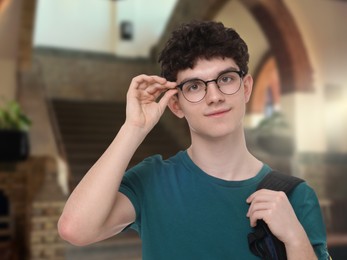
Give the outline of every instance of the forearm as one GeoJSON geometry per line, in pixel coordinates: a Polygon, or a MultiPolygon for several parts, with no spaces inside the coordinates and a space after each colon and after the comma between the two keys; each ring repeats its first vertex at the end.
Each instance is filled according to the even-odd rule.
{"type": "Polygon", "coordinates": [[[111,212],[115,204],[118,190],[125,171],[134,153],[145,137],[147,135],[141,129],[124,124],[115,138],[103,154],[86,174],[71,194],[66,204],[62,215],[59,221],[59,225],[63,225],[66,232],[74,233],[79,232],[78,236],[88,240],[88,237],[97,237],[111,212]]]}
{"type": "Polygon", "coordinates": [[[295,260],[299,259],[312,260],[316,260],[318,256],[316,256],[313,248],[308,238],[304,229],[302,228],[303,229],[299,232],[295,234],[288,240],[290,242],[285,243],[286,251],[288,260],[295,260]]]}

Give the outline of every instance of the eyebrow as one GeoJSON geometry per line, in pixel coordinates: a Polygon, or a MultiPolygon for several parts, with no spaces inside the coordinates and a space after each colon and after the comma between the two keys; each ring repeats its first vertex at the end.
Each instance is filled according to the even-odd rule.
{"type": "MultiPolygon", "coordinates": [[[[234,67],[231,67],[227,68],[223,70],[218,73],[216,78],[217,78],[221,75],[228,72],[235,71],[240,71],[240,70],[234,67]]],[[[204,80],[198,77],[194,77],[190,78],[186,78],[183,80],[177,85],[182,85],[184,83],[194,80],[200,80],[207,81],[209,80],[204,80]]]]}

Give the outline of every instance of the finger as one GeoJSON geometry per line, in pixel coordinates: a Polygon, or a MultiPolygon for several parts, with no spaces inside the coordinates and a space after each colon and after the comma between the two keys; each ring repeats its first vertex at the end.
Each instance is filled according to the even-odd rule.
{"type": "Polygon", "coordinates": [[[260,203],[252,203],[248,210],[247,215],[247,217],[249,217],[254,214],[254,212],[263,210],[272,209],[275,207],[274,203],[272,202],[262,202],[260,203]]]}
{"type": "Polygon", "coordinates": [[[266,210],[260,210],[253,213],[250,217],[250,224],[253,228],[254,227],[257,225],[257,221],[259,220],[263,220],[264,222],[268,224],[267,222],[267,218],[269,214],[269,210],[265,209],[266,210]]]}
{"type": "Polygon", "coordinates": [[[154,76],[150,76],[145,74],[141,74],[133,78],[132,80],[129,88],[132,89],[147,88],[145,87],[149,84],[152,84],[156,82],[156,81],[161,82],[165,82],[165,79],[160,79],[160,77],[154,76]]]}
{"type": "Polygon", "coordinates": [[[162,84],[157,83],[149,85],[146,89],[147,93],[152,94],[154,94],[158,92],[162,93],[170,89],[171,89],[175,88],[175,84],[162,84]]]}
{"type": "Polygon", "coordinates": [[[168,82],[165,78],[155,75],[151,75],[148,77],[150,77],[155,81],[161,84],[166,84],[164,83],[168,82]]]}
{"type": "Polygon", "coordinates": [[[154,83],[156,83],[167,87],[168,88],[173,88],[177,86],[177,83],[176,82],[172,82],[165,79],[165,78],[154,75],[150,76],[147,77],[150,77],[149,82],[154,83]]]}
{"type": "Polygon", "coordinates": [[[139,79],[138,83],[139,83],[137,88],[140,89],[145,89],[150,85],[154,84],[163,85],[167,84],[168,81],[164,78],[154,75],[151,76],[145,75],[139,79]]]}
{"type": "Polygon", "coordinates": [[[268,205],[269,209],[271,207],[275,208],[277,204],[282,204],[284,199],[286,201],[286,197],[285,193],[281,192],[268,190],[264,189],[265,190],[260,190],[254,193],[246,200],[250,205],[249,209],[247,213],[247,217],[253,211],[264,205],[268,205]]]}
{"type": "Polygon", "coordinates": [[[165,86],[161,85],[160,86],[156,85],[153,85],[144,90],[141,91],[143,91],[143,95],[152,100],[156,100],[161,96],[166,93],[170,89],[165,86]]]}
{"type": "Polygon", "coordinates": [[[161,109],[161,111],[164,111],[168,104],[170,99],[176,94],[177,94],[178,90],[176,89],[171,89],[165,92],[165,93],[158,103],[161,109]]]}
{"type": "Polygon", "coordinates": [[[280,193],[284,193],[281,191],[275,191],[266,189],[262,189],[255,192],[248,197],[246,201],[247,203],[251,203],[252,201],[256,199],[259,200],[265,200],[270,198],[270,199],[276,196],[276,194],[280,193]]]}

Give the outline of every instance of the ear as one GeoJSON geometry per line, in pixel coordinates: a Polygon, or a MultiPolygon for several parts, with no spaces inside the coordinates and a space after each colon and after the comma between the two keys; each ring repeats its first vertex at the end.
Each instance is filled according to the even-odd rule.
{"type": "Polygon", "coordinates": [[[172,112],[175,115],[179,118],[183,118],[184,116],[184,114],[179,103],[178,96],[178,94],[175,95],[170,98],[168,105],[169,108],[172,112]]]}
{"type": "Polygon", "coordinates": [[[253,85],[253,79],[251,75],[249,74],[248,74],[244,77],[243,81],[244,87],[244,94],[246,103],[248,103],[250,99],[252,91],[253,85]]]}

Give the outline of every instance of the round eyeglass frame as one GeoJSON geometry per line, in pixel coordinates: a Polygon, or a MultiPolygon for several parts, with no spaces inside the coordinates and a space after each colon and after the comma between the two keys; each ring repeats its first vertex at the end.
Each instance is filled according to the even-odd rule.
{"type": "Polygon", "coordinates": [[[179,88],[181,91],[184,98],[189,102],[193,103],[197,103],[204,99],[207,93],[208,82],[209,83],[214,81],[217,86],[219,91],[225,95],[233,95],[237,93],[240,89],[243,81],[243,79],[246,74],[244,71],[240,70],[227,70],[229,71],[225,71],[219,74],[217,78],[211,80],[205,81],[201,79],[196,79],[194,80],[198,80],[204,83],[205,85],[205,93],[203,97],[197,101],[192,101],[187,98],[184,94],[183,89],[184,84],[185,84],[188,82],[193,81],[192,79],[185,81],[177,85],[176,88],[179,88]],[[238,74],[240,78],[240,83],[238,89],[234,92],[230,94],[225,93],[221,90],[219,84],[218,86],[218,81],[221,77],[227,73],[231,73],[229,72],[234,72],[238,74]]]}

